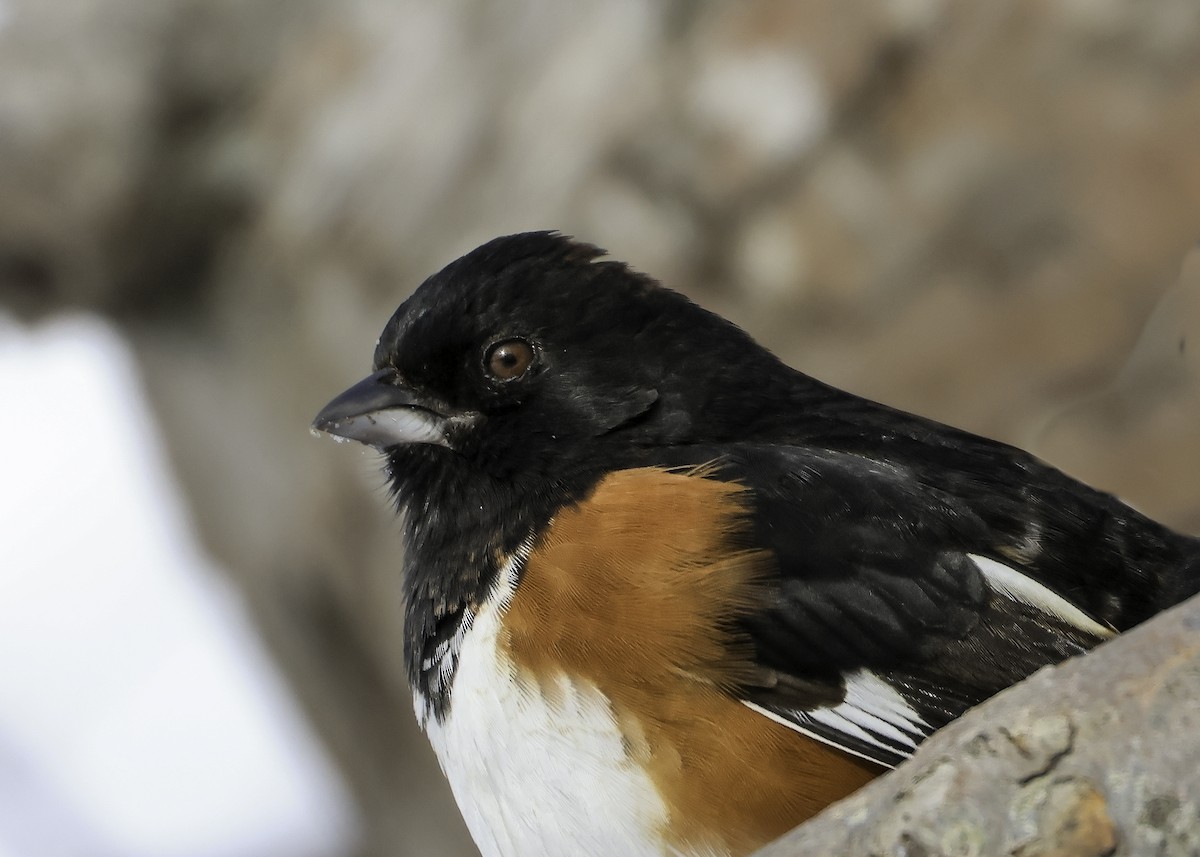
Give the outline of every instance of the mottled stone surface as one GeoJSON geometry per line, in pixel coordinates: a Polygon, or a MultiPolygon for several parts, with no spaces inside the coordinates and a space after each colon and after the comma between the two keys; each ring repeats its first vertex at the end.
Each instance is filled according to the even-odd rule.
{"type": "Polygon", "coordinates": [[[1200,530],[1194,462],[1200,460],[1200,263],[1168,294],[1186,251],[1200,235],[1200,5],[1193,0],[961,3],[927,0],[702,3],[583,0],[577,3],[385,0],[0,0],[0,304],[30,319],[79,306],[114,317],[132,340],[200,533],[240,587],[268,642],[360,800],[370,853],[461,854],[470,848],[425,744],[416,734],[400,665],[398,543],[372,455],[314,441],[306,425],[325,398],[365,372],[381,323],[422,276],[497,233],[553,226],[599,244],[738,321],[797,367],[863,394],[1018,443],[1176,525],[1200,530]]]}
{"type": "Polygon", "coordinates": [[[908,763],[797,829],[756,857],[852,855],[859,857],[993,857],[1142,857],[1149,854],[1176,857],[1200,853],[1200,600],[1193,599],[1088,655],[1043,671],[971,712],[928,740],[908,763]]]}

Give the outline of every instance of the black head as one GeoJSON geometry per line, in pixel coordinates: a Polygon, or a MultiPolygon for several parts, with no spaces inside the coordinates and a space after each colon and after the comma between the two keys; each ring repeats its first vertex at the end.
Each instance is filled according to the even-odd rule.
{"type": "Polygon", "coordinates": [[[389,320],[377,344],[373,375],[329,404],[314,423],[317,429],[375,445],[396,459],[413,443],[443,450],[421,450],[422,455],[452,455],[469,462],[474,469],[502,480],[520,475],[555,478],[557,470],[601,447],[612,450],[723,440],[741,434],[776,395],[784,397],[795,375],[735,326],[618,262],[603,260],[601,250],[547,231],[498,238],[476,249],[427,279],[389,320]]]}
{"type": "Polygon", "coordinates": [[[603,251],[552,233],[540,232],[498,238],[465,255],[425,281],[388,321],[376,349],[373,374],[329,403],[315,419],[314,428],[384,450],[389,478],[405,520],[406,630],[405,649],[410,679],[435,717],[446,711],[462,623],[486,597],[505,564],[562,505],[582,497],[607,470],[650,462],[661,448],[745,436],[758,411],[770,410],[771,390],[784,397],[793,373],[734,326],[619,263],[602,260],[603,251]]]}

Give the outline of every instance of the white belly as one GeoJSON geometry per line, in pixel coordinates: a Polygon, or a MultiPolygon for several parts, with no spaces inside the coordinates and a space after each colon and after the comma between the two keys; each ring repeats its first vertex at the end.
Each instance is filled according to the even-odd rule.
{"type": "MultiPolygon", "coordinates": [[[[484,857],[642,857],[661,857],[666,854],[659,835],[667,815],[663,803],[643,769],[628,761],[607,700],[597,689],[560,679],[552,694],[543,694],[539,688],[520,685],[506,656],[497,648],[499,599],[490,599],[462,641],[448,715],[441,724],[429,715],[425,727],[469,828],[484,857]]],[[[423,719],[423,700],[417,699],[418,717],[423,719]]]]}

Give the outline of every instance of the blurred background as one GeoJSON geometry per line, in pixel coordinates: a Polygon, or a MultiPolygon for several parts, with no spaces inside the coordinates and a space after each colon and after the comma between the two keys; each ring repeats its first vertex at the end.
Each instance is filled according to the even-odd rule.
{"type": "Polygon", "coordinates": [[[688,2],[684,0],[439,0],[0,0],[0,857],[313,857],[474,854],[413,716],[401,660],[399,541],[373,454],[313,439],[307,425],[320,404],[367,371],[375,339],[391,310],[429,273],[495,234],[554,227],[599,245],[743,325],[796,367],[858,393],[1018,444],[1176,526],[1200,532],[1200,258],[1186,255],[1200,236],[1200,5],[1193,0],[1035,0],[966,4],[937,0],[688,2]]]}

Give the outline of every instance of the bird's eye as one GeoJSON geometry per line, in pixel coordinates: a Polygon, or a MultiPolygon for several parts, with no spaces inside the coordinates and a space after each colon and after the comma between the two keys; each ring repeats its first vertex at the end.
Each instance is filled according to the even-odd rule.
{"type": "Polygon", "coordinates": [[[489,375],[496,379],[503,381],[514,380],[524,375],[534,363],[535,353],[533,347],[523,339],[510,339],[493,344],[486,352],[484,364],[489,375]]]}

